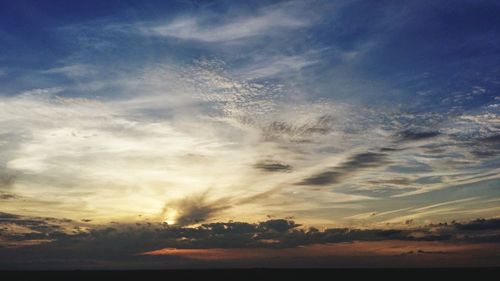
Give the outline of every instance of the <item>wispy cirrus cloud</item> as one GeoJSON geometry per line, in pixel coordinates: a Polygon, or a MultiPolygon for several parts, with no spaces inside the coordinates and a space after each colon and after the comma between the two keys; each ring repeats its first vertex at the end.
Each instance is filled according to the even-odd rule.
{"type": "Polygon", "coordinates": [[[69,64],[71,65],[66,65],[45,70],[42,71],[43,74],[54,74],[63,75],[70,78],[90,78],[97,74],[97,72],[92,66],[84,64],[69,64]]]}
{"type": "MultiPolygon", "coordinates": [[[[402,247],[394,239],[427,247],[387,250],[393,260],[438,256],[467,244],[470,250],[498,249],[498,229],[500,166],[500,122],[498,50],[498,6],[488,2],[444,4],[362,1],[243,1],[133,4],[122,1],[95,8],[93,2],[46,10],[44,4],[8,4],[0,13],[2,23],[0,51],[0,255],[0,266],[10,263],[21,267],[30,261],[57,264],[68,256],[77,257],[78,263],[101,268],[115,260],[176,265],[195,255],[236,255],[241,247],[254,252],[257,248],[274,257],[277,250],[295,255],[304,248],[321,256],[319,248],[335,242],[374,243],[360,247],[402,247]],[[425,241],[440,243],[440,247],[428,247],[425,241]],[[2,248],[26,246],[20,252],[2,248]],[[486,220],[467,221],[481,216],[486,220]]],[[[478,261],[499,262],[484,256],[478,261]]]]}
{"type": "Polygon", "coordinates": [[[170,22],[162,24],[145,24],[138,27],[139,32],[145,35],[158,36],[182,39],[187,40],[194,40],[212,43],[226,43],[258,36],[275,35],[279,32],[306,27],[311,24],[311,19],[297,14],[289,5],[277,5],[257,11],[254,15],[239,15],[223,18],[221,22],[214,22],[208,19],[203,20],[202,18],[194,16],[186,16],[177,18],[170,22]]]}
{"type": "MultiPolygon", "coordinates": [[[[494,130],[495,118],[448,117],[438,113],[411,114],[403,112],[390,112],[349,104],[326,101],[309,101],[298,98],[291,103],[283,97],[290,89],[283,85],[260,82],[241,81],[225,71],[226,64],[221,60],[201,59],[189,65],[180,66],[175,64],[150,66],[101,81],[103,85],[115,85],[122,95],[114,98],[64,97],[82,85],[29,90],[18,96],[2,98],[2,132],[10,137],[3,142],[2,166],[6,175],[16,175],[16,182],[12,185],[14,194],[23,198],[28,213],[33,213],[44,204],[40,200],[52,203],[51,197],[56,193],[66,203],[45,205],[68,216],[83,216],[98,220],[118,211],[115,206],[135,200],[134,208],[119,211],[129,219],[141,213],[159,219],[165,202],[181,202],[183,198],[199,194],[208,188],[213,188],[212,198],[192,208],[201,212],[185,222],[210,221],[216,217],[230,217],[233,212],[253,218],[282,213],[283,205],[292,206],[299,214],[304,208],[319,209],[322,204],[361,203],[368,208],[377,201],[395,197],[410,197],[463,184],[481,183],[499,177],[469,150],[481,147],[494,148],[494,133],[484,133],[484,127],[494,130]],[[219,211],[211,212],[211,202],[228,199],[232,203],[219,211]],[[115,199],[105,200],[97,194],[104,181],[115,199]],[[84,194],[76,198],[58,191],[69,186],[74,192],[84,194]],[[78,212],[65,209],[70,204],[81,206],[78,212]],[[41,193],[38,187],[50,184],[51,188],[41,193]],[[247,204],[237,204],[254,197],[259,199],[247,204]],[[456,131],[457,122],[469,130],[456,131]],[[108,168],[112,162],[120,166],[120,170],[108,168]],[[237,152],[241,157],[232,157],[237,152]],[[137,97],[136,92],[145,93],[137,97]]],[[[5,206],[7,212],[16,209],[10,199],[5,206]]],[[[330,223],[341,220],[344,213],[329,218],[330,223]]]]}
{"type": "Polygon", "coordinates": [[[243,66],[236,71],[235,76],[239,78],[247,80],[260,79],[267,79],[276,78],[282,76],[293,75],[299,72],[304,68],[311,66],[320,62],[320,58],[321,52],[309,52],[304,54],[284,55],[265,55],[265,54],[256,56],[250,64],[243,66]]]}

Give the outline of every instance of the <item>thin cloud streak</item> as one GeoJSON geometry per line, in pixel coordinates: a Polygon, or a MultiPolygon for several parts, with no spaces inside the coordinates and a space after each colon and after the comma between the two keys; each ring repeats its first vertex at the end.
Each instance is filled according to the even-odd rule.
{"type": "Polygon", "coordinates": [[[311,24],[309,19],[290,15],[291,11],[286,6],[282,7],[277,5],[272,9],[261,11],[255,15],[249,16],[242,16],[230,19],[222,23],[203,23],[198,17],[188,16],[178,18],[166,24],[143,26],[138,27],[139,31],[145,35],[162,36],[182,39],[187,40],[195,40],[212,43],[225,43],[251,37],[277,34],[277,32],[290,30],[305,27],[311,24]]]}

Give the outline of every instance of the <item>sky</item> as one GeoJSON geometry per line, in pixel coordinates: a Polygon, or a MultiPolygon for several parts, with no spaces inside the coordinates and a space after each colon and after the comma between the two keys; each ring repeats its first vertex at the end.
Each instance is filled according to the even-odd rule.
{"type": "Polygon", "coordinates": [[[500,1],[341,1],[85,1],[0,1],[0,269],[32,268],[45,269],[242,267],[249,266],[421,266],[500,265],[500,40],[500,1]]]}

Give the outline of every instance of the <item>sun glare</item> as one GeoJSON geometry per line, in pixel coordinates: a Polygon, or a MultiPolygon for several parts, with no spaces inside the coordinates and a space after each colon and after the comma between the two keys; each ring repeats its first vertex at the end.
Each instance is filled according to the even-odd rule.
{"type": "Polygon", "coordinates": [[[164,222],[168,224],[168,225],[172,225],[176,224],[176,220],[178,216],[178,212],[174,209],[168,209],[165,213],[164,222]]]}

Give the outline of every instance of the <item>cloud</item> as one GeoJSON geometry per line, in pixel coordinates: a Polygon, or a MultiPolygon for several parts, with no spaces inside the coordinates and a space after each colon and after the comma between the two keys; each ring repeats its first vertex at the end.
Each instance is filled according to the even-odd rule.
{"type": "Polygon", "coordinates": [[[288,172],[292,170],[292,166],[284,163],[278,162],[271,160],[264,160],[258,162],[253,166],[256,168],[264,171],[271,172],[288,172]]]}
{"type": "Polygon", "coordinates": [[[240,16],[226,20],[224,19],[219,23],[211,23],[207,21],[202,21],[199,16],[187,16],[178,18],[166,24],[143,25],[138,28],[141,33],[145,35],[149,35],[176,38],[187,40],[194,40],[213,43],[221,43],[244,39],[251,37],[275,34],[281,31],[290,30],[304,27],[310,24],[308,18],[293,16],[289,13],[292,12],[277,5],[272,9],[268,9],[261,11],[254,15],[240,16]]]}
{"type": "MultiPolygon", "coordinates": [[[[221,59],[200,59],[190,64],[165,64],[151,65],[114,76],[95,77],[101,85],[113,86],[120,95],[100,98],[81,96],[70,86],[36,89],[0,99],[1,167],[6,167],[0,175],[16,175],[14,184],[4,176],[7,186],[15,186],[18,197],[3,201],[3,211],[15,211],[21,206],[29,214],[48,212],[78,220],[86,217],[97,223],[105,218],[130,221],[140,214],[155,218],[161,213],[166,201],[175,205],[176,198],[195,198],[209,186],[215,186],[212,199],[186,201],[190,207],[181,218],[181,224],[211,221],[221,218],[234,218],[233,214],[250,219],[259,219],[267,214],[311,210],[309,215],[314,224],[341,220],[345,213],[321,210],[322,205],[342,201],[357,201],[365,208],[372,208],[377,200],[401,196],[410,196],[438,189],[446,189],[460,182],[478,183],[496,176],[490,166],[469,152],[484,147],[493,160],[492,146],[496,119],[489,115],[447,117],[441,114],[393,112],[327,100],[287,99],[295,90],[278,83],[237,80],[227,69],[230,65],[221,59]],[[439,177],[441,181],[388,182],[393,179],[409,177],[439,177]],[[336,191],[299,189],[296,185],[324,186],[336,184],[336,191]],[[420,130],[400,131],[416,125],[420,130]],[[228,204],[219,204],[219,198],[228,199],[228,204]],[[411,140],[425,140],[425,144],[411,140]]],[[[96,88],[97,94],[105,88],[96,88]]]]}
{"type": "Polygon", "coordinates": [[[208,197],[208,193],[206,192],[195,196],[190,196],[175,202],[170,202],[165,205],[162,216],[164,217],[166,221],[181,226],[187,226],[201,223],[213,218],[225,209],[231,208],[226,199],[222,199],[211,201],[208,197]]]}
{"type": "Polygon", "coordinates": [[[338,183],[343,179],[358,172],[359,171],[364,169],[377,167],[382,165],[386,162],[386,158],[387,154],[383,153],[365,152],[367,153],[358,153],[351,156],[337,167],[333,167],[331,171],[325,171],[307,178],[296,184],[299,185],[326,185],[338,183]]]}
{"type": "Polygon", "coordinates": [[[334,117],[330,115],[321,115],[302,122],[298,121],[291,123],[284,121],[273,121],[262,127],[262,131],[264,139],[269,140],[278,140],[287,139],[296,142],[305,142],[310,141],[316,135],[325,135],[331,132],[336,121],[334,117]]]}
{"type": "Polygon", "coordinates": [[[68,219],[62,219],[46,217],[39,217],[25,216],[8,213],[0,213],[0,240],[4,247],[10,248],[10,247],[14,248],[45,243],[59,239],[64,239],[68,236],[78,232],[78,224],[68,219]]]}
{"type": "Polygon", "coordinates": [[[218,222],[202,224],[195,227],[174,226],[163,223],[145,221],[135,224],[113,224],[91,225],[63,219],[19,216],[14,214],[0,213],[0,240],[8,242],[12,246],[24,247],[35,251],[43,249],[54,252],[64,250],[67,254],[76,255],[88,254],[97,257],[104,255],[133,255],[154,249],[169,248],[199,249],[220,248],[288,248],[308,245],[362,241],[381,241],[392,240],[425,241],[476,242],[487,242],[500,237],[498,219],[480,219],[468,222],[431,224],[415,227],[407,226],[403,229],[391,228],[327,228],[321,231],[314,228],[298,228],[302,225],[286,219],[271,219],[257,223],[237,222],[218,222]],[[25,241],[38,241],[37,245],[26,245],[25,241]],[[25,227],[22,232],[19,227],[25,227]]]}
{"type": "Polygon", "coordinates": [[[495,156],[500,150],[500,134],[493,134],[491,135],[477,138],[466,143],[468,146],[472,148],[471,152],[477,157],[482,158],[490,158],[495,156]]]}
{"type": "Polygon", "coordinates": [[[15,194],[6,192],[0,191],[0,200],[8,200],[19,199],[20,197],[15,194]]]}
{"type": "Polygon", "coordinates": [[[259,224],[259,228],[260,227],[266,230],[270,230],[280,232],[285,232],[293,229],[301,225],[295,223],[295,222],[282,219],[274,219],[272,220],[268,220],[259,224]]]}
{"type": "Polygon", "coordinates": [[[406,178],[395,178],[391,179],[385,179],[372,181],[368,182],[371,184],[378,185],[390,184],[391,185],[410,185],[412,181],[410,179],[406,178]]]}
{"type": "Polygon", "coordinates": [[[94,76],[98,73],[97,72],[94,68],[86,64],[73,64],[69,65],[66,65],[59,67],[48,69],[41,72],[44,74],[58,74],[66,76],[72,78],[89,78],[94,76]]]}
{"type": "Polygon", "coordinates": [[[5,189],[11,187],[15,182],[17,177],[14,174],[2,172],[0,170],[0,189],[5,189]]]}
{"type": "MultiPolygon", "coordinates": [[[[463,198],[498,197],[499,168],[497,75],[486,75],[495,60],[482,61],[492,55],[491,31],[477,30],[473,23],[494,21],[493,11],[480,21],[455,17],[467,9],[450,14],[442,7],[429,13],[424,4],[394,5],[342,1],[328,2],[281,1],[277,3],[238,3],[198,4],[161,9],[138,7],[132,12],[118,9],[97,19],[81,17],[44,24],[37,26],[51,41],[15,32],[1,31],[12,38],[5,46],[12,54],[0,59],[7,64],[0,69],[4,85],[0,98],[0,195],[2,212],[19,212],[18,218],[4,218],[4,237],[10,244],[52,240],[55,244],[74,243],[76,248],[90,245],[90,256],[102,246],[110,256],[162,246],[183,247],[282,247],[353,239],[409,239],[406,227],[417,228],[430,221],[496,216],[499,203],[484,200],[456,201],[463,198]],[[278,217],[293,216],[303,224],[324,228],[334,225],[349,226],[351,230],[309,231],[285,220],[259,222],[269,214],[278,217]],[[435,34],[427,30],[443,31],[459,22],[468,28],[458,28],[440,44],[429,45],[435,34]],[[388,228],[400,223],[400,231],[379,232],[372,227],[388,228]],[[72,223],[41,218],[48,215],[71,219],[72,223]],[[462,74],[447,75],[457,69],[467,71],[462,74]],[[430,28],[420,25],[423,16],[430,28]],[[486,52],[476,58],[478,48],[486,52]],[[120,226],[106,223],[111,220],[119,222],[120,226]],[[248,221],[229,224],[227,220],[248,221]],[[210,195],[202,192],[212,186],[210,195]],[[358,16],[368,21],[353,21],[358,16]]],[[[442,226],[437,234],[424,227],[423,232],[412,232],[413,239],[449,239],[442,226]]],[[[496,235],[483,236],[494,242],[496,235]]]]}
{"type": "Polygon", "coordinates": [[[457,223],[453,225],[456,228],[460,230],[468,230],[472,231],[477,230],[499,230],[500,228],[500,219],[488,219],[490,220],[482,219],[476,219],[478,220],[471,221],[467,223],[457,223]]]}
{"type": "Polygon", "coordinates": [[[385,163],[385,159],[388,154],[380,153],[367,152],[363,153],[356,154],[352,156],[345,162],[339,167],[343,170],[354,171],[364,168],[376,167],[381,165],[381,164],[385,163]]]}
{"type": "Polygon", "coordinates": [[[254,57],[251,63],[236,70],[236,77],[246,80],[261,79],[269,79],[292,74],[299,72],[302,69],[320,62],[318,56],[320,56],[319,52],[308,52],[310,53],[291,55],[287,56],[283,55],[260,55],[256,58],[254,57]]]}
{"type": "Polygon", "coordinates": [[[398,195],[405,194],[410,192],[420,190],[415,187],[407,187],[391,186],[387,186],[373,185],[372,187],[366,188],[358,188],[347,193],[351,194],[355,194],[369,196],[375,198],[388,198],[398,195]]]}
{"type": "Polygon", "coordinates": [[[298,183],[300,185],[327,185],[331,184],[338,183],[341,177],[345,174],[341,172],[331,171],[326,171],[309,177],[298,183]]]}
{"type": "Polygon", "coordinates": [[[0,218],[3,222],[5,220],[16,219],[20,217],[18,215],[6,213],[0,212],[0,218]]]}
{"type": "Polygon", "coordinates": [[[399,137],[401,141],[416,141],[433,138],[439,136],[440,134],[439,132],[435,131],[422,131],[408,130],[404,130],[398,134],[398,138],[399,137]]]}
{"type": "Polygon", "coordinates": [[[500,134],[495,134],[487,137],[485,137],[478,139],[478,141],[489,144],[495,146],[496,146],[500,145],[500,134]]]}

